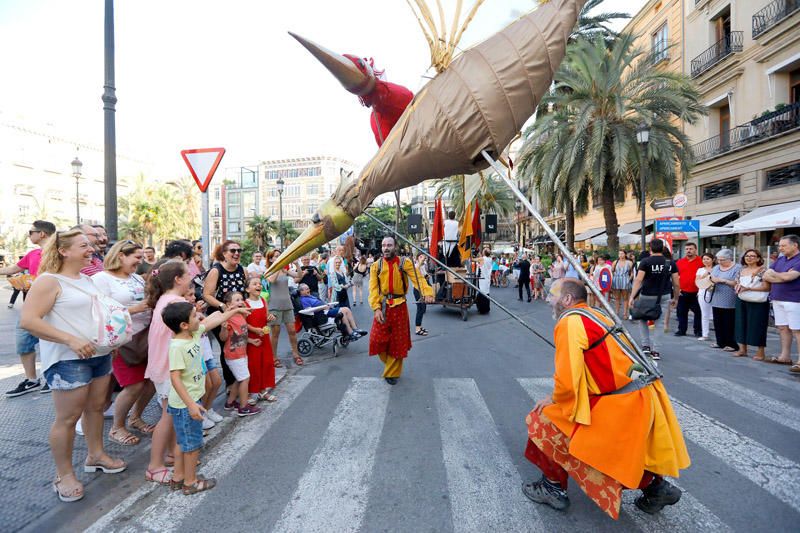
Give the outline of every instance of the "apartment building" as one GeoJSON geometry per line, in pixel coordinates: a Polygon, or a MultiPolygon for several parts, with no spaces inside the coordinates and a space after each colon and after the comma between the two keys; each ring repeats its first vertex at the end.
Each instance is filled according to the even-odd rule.
{"type": "Polygon", "coordinates": [[[737,226],[772,213],[787,210],[800,198],[800,0],[685,0],[685,70],[695,81],[710,112],[707,118],[692,126],[686,125],[686,131],[695,142],[693,149],[697,163],[685,191],[690,200],[685,214],[707,220],[728,219],[732,233],[704,239],[704,248],[735,247],[765,247],[775,243],[783,233],[800,231],[800,221],[788,216],[765,231],[742,232],[737,226]]]}

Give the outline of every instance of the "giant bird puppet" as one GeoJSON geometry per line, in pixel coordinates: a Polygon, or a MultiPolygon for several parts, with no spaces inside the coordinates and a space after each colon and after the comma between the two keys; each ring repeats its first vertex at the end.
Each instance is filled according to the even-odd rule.
{"type": "Polygon", "coordinates": [[[374,107],[371,122],[380,148],[356,179],[342,182],[331,199],[322,204],[311,220],[312,224],[288,247],[267,272],[274,273],[307,252],[328,242],[345,232],[379,194],[415,185],[426,179],[442,178],[459,174],[473,174],[488,167],[482,150],[496,157],[502,153],[534,112],[538,103],[550,86],[555,72],[564,56],[567,42],[585,0],[553,0],[518,19],[502,30],[456,57],[447,68],[426,84],[405,107],[411,93],[377,78],[369,61],[337,54],[302,38],[294,36],[332,72],[347,90],[359,96],[364,104],[374,107]]]}

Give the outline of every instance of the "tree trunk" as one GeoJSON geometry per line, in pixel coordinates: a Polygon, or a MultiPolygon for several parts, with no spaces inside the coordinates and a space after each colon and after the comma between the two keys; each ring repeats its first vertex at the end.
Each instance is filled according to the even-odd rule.
{"type": "Polygon", "coordinates": [[[608,238],[608,244],[612,257],[616,256],[619,248],[618,227],[618,221],[616,211],[614,188],[612,180],[610,176],[606,176],[603,186],[602,195],[602,204],[606,231],[608,238]]]}
{"type": "Polygon", "coordinates": [[[575,248],[575,227],[574,206],[571,199],[567,202],[565,211],[566,233],[566,246],[572,252],[575,248]]]}

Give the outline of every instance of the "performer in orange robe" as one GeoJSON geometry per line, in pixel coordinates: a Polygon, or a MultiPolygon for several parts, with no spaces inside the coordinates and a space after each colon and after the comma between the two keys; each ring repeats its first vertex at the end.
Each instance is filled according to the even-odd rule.
{"type": "Polygon", "coordinates": [[[370,332],[369,355],[378,355],[384,364],[383,378],[391,385],[396,384],[402,372],[403,361],[411,347],[410,329],[408,311],[405,298],[409,282],[419,291],[426,303],[433,303],[433,290],[411,260],[407,258],[401,258],[396,255],[396,240],[390,236],[384,238],[382,242],[383,257],[373,263],[370,270],[369,289],[369,303],[374,313],[373,325],[370,332]]]}
{"type": "Polygon", "coordinates": [[[678,476],[680,470],[689,467],[690,461],[682,435],[666,391],[660,379],[642,386],[637,378],[644,370],[626,356],[616,337],[605,334],[615,325],[607,315],[586,305],[587,290],[579,280],[561,279],[553,285],[548,300],[559,319],[555,328],[555,369],[553,397],[540,400],[527,418],[529,438],[525,456],[543,471],[541,480],[523,485],[523,492],[532,500],[562,510],[570,505],[566,493],[568,475],[573,477],[583,491],[604,511],[615,519],[619,517],[622,489],[643,489],[643,493],[635,502],[640,509],[651,514],[680,500],[681,491],[662,476],[678,476]]]}

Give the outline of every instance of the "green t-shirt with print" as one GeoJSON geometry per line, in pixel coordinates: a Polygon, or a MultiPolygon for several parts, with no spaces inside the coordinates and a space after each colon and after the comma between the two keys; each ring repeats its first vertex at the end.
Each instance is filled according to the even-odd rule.
{"type": "MultiPolygon", "coordinates": [[[[194,400],[199,401],[205,393],[205,381],[204,362],[200,344],[200,337],[205,331],[205,326],[201,325],[194,333],[191,339],[181,339],[173,338],[170,343],[169,354],[169,371],[181,370],[181,381],[190,397],[194,400]]],[[[172,386],[168,398],[168,406],[178,409],[188,408],[172,386]]]]}

